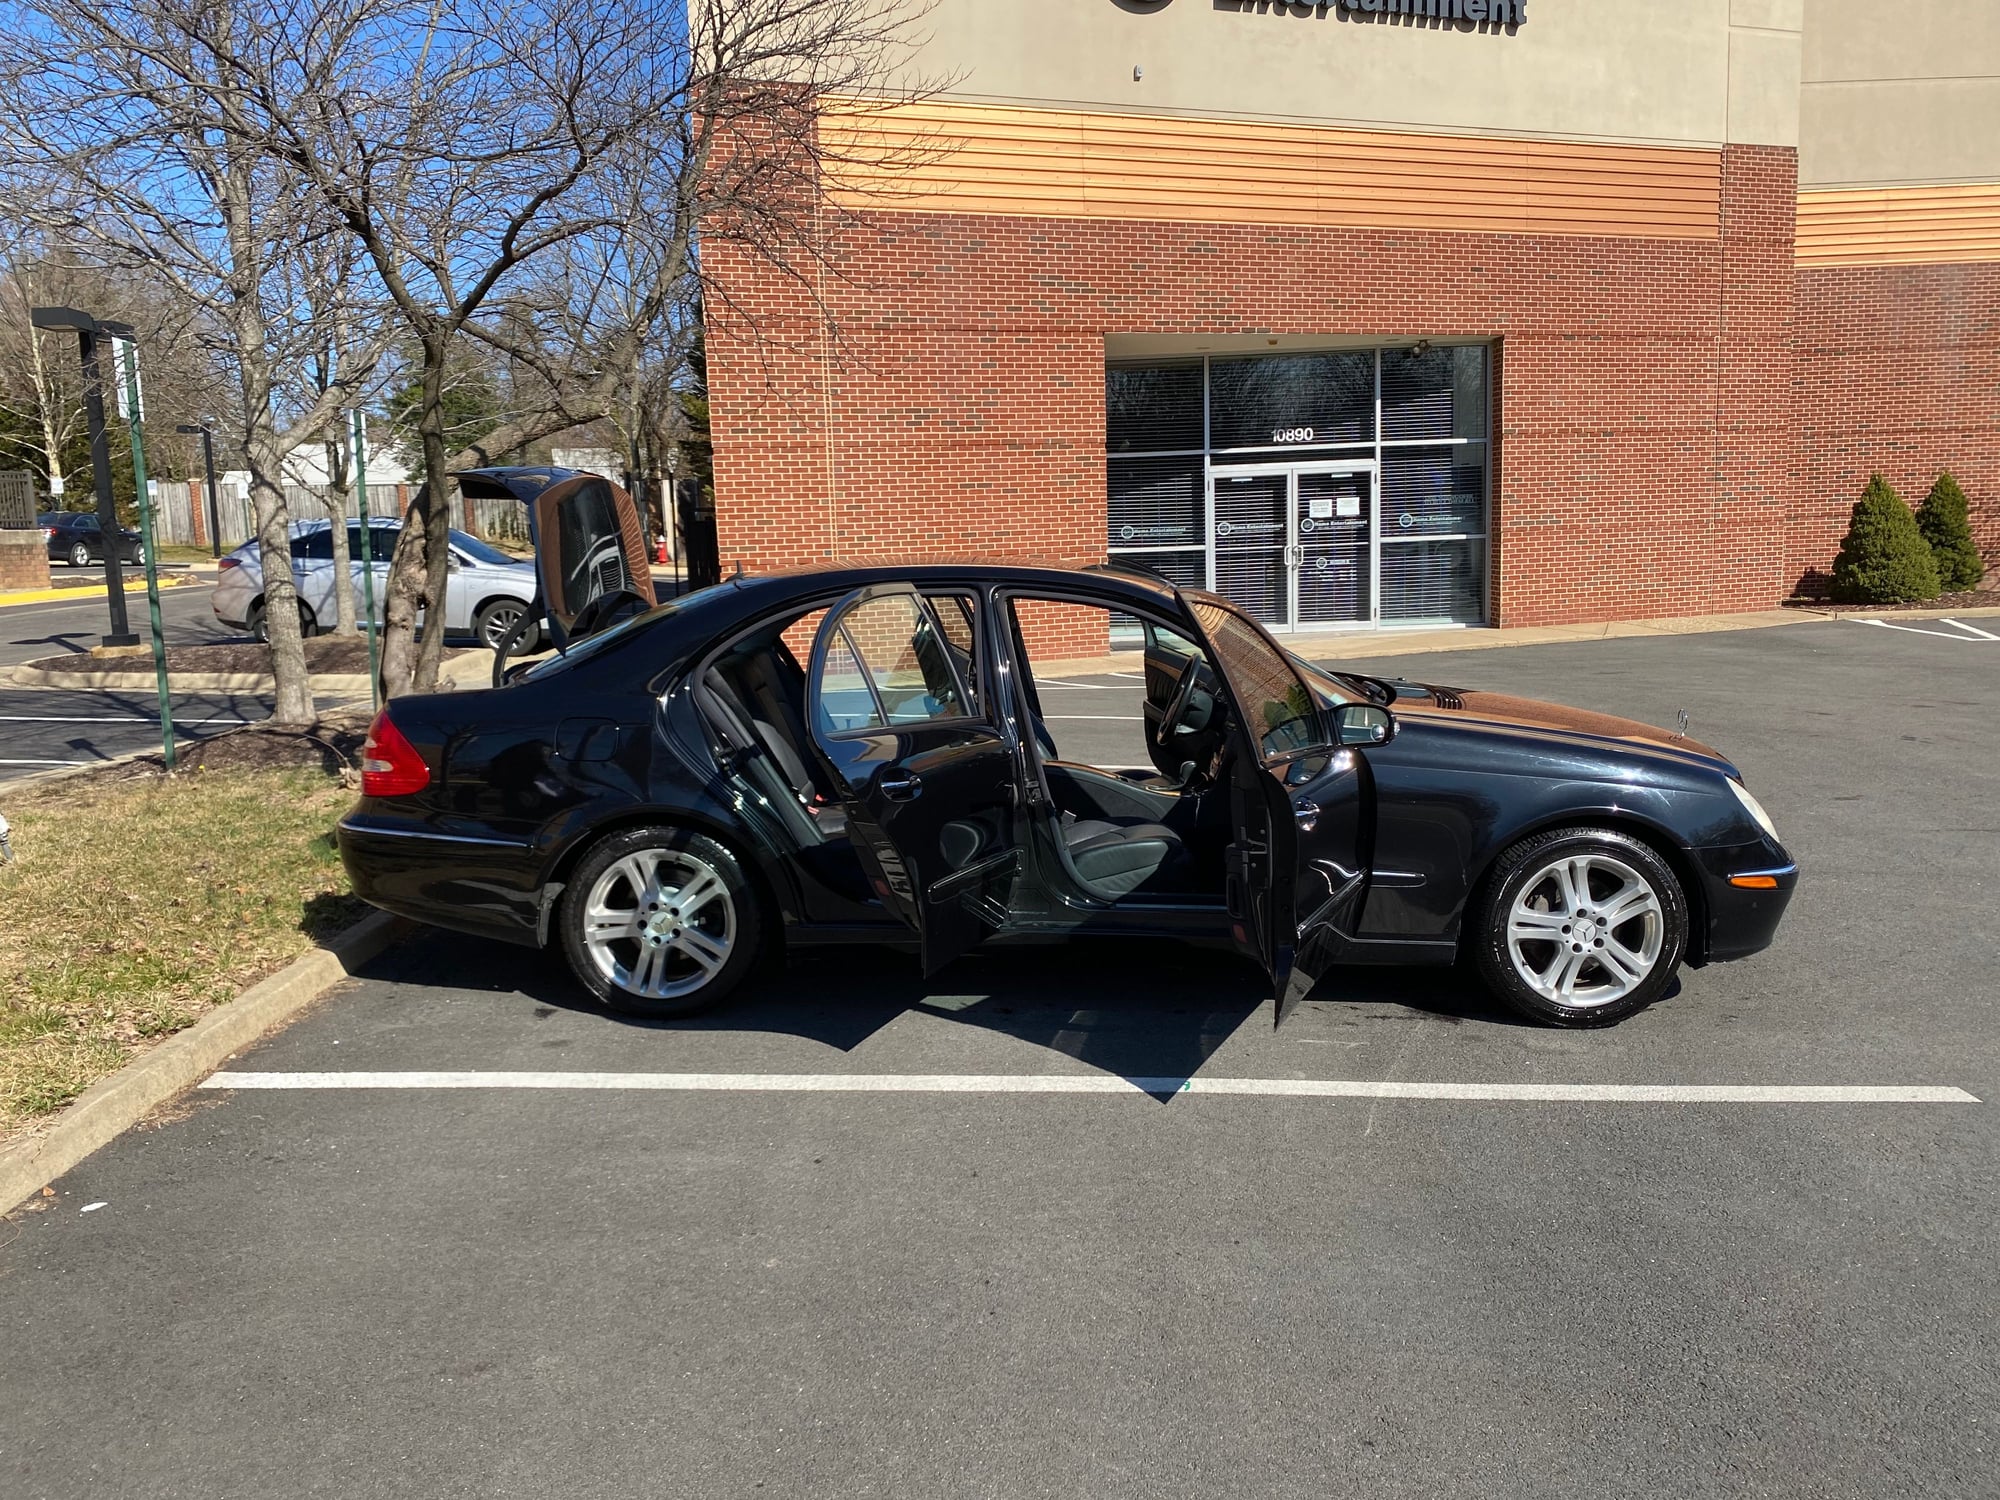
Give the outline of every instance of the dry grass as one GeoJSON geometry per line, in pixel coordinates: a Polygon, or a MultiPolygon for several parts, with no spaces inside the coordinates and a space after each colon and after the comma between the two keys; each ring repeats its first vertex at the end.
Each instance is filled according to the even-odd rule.
{"type": "Polygon", "coordinates": [[[1,807],[13,827],[14,862],[0,867],[0,1139],[64,1105],[95,1080],[359,918],[364,909],[348,892],[330,831],[354,794],[317,769],[282,768],[87,779],[12,794],[1,807]]]}

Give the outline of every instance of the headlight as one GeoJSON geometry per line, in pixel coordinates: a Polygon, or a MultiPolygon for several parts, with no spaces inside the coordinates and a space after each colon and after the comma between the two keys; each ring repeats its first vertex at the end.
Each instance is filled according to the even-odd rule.
{"type": "Polygon", "coordinates": [[[1775,842],[1781,842],[1773,821],[1762,805],[1747,789],[1743,784],[1733,778],[1727,778],[1727,785],[1737,800],[1766,834],[1775,842]]]}

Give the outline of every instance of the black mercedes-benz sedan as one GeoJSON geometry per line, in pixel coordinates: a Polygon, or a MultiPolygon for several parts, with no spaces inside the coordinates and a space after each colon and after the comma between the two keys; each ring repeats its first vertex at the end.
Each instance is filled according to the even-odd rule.
{"type": "Polygon", "coordinates": [[[557,654],[512,671],[495,689],[395,699],[371,728],[360,802],[338,828],[356,890],[375,905],[422,921],[526,945],[559,944],[579,981],[610,1008],[677,1016],[720,1002],[764,959],[795,946],[865,942],[913,945],[928,973],[988,939],[1104,934],[1231,943],[1266,968],[1280,1018],[1336,964],[1474,964],[1496,996],[1538,1022],[1607,1025],[1660,997],[1681,965],[1744,957],[1769,945],[1798,876],[1767,815],[1721,754],[1670,732],[1554,705],[1310,666],[1225,599],[1133,571],[951,563],[841,567],[737,579],[655,606],[641,559],[574,524],[557,541],[562,495],[543,513],[543,573],[557,654]],[[1048,665],[1111,629],[1135,644],[1133,764],[1104,764],[1063,752],[1077,719],[1049,701],[1078,686],[1048,665]]]}

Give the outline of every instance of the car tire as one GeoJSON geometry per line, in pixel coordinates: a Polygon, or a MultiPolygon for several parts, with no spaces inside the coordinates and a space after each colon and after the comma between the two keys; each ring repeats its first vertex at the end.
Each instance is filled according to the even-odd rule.
{"type": "Polygon", "coordinates": [[[68,559],[69,565],[74,568],[84,568],[89,566],[92,560],[88,545],[80,542],[73,545],[69,550],[68,559]]]}
{"type": "MultiPolygon", "coordinates": [[[[474,621],[475,635],[480,645],[489,650],[496,650],[516,621],[527,612],[529,606],[524,602],[510,597],[488,601],[477,611],[474,621]]],[[[531,654],[539,642],[539,627],[524,629],[513,650],[523,655],[531,654]]]]}
{"type": "MultiPolygon", "coordinates": [[[[250,606],[245,624],[246,630],[258,643],[269,644],[268,622],[265,603],[261,599],[250,606]]],[[[309,639],[318,633],[316,617],[310,607],[300,601],[298,606],[301,638],[309,639]]]]}
{"type": "Polygon", "coordinates": [[[1547,1025],[1580,1028],[1610,1025],[1648,1006],[1669,988],[1687,948],[1690,924],[1685,893],[1671,866],[1645,841],[1613,829],[1577,827],[1548,831],[1520,841],[1502,853],[1486,882],[1469,941],[1474,962],[1490,991],[1526,1018],[1547,1025]]]}
{"type": "Polygon", "coordinates": [[[587,850],[571,873],[557,905],[556,919],[566,959],[583,986],[607,1009],[648,1018],[673,1018],[695,1014],[724,1001],[754,966],[761,946],[763,915],[758,895],[732,852],[710,838],[671,826],[647,826],[612,834],[587,850]],[[692,909],[676,905],[680,892],[692,893],[692,909]]]}

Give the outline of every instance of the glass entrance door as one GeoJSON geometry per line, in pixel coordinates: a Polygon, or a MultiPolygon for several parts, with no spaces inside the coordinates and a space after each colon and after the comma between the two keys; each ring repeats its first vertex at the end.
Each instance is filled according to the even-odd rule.
{"type": "Polygon", "coordinates": [[[1375,618],[1373,475],[1363,469],[1293,471],[1295,625],[1368,624],[1375,618]]]}
{"type": "Polygon", "coordinates": [[[1210,588],[1239,604],[1261,622],[1280,630],[1375,623],[1378,616],[1375,477],[1372,464],[1316,464],[1218,468],[1210,469],[1210,588]]]}
{"type": "Polygon", "coordinates": [[[1250,470],[1214,471],[1211,481],[1211,563],[1209,588],[1237,603],[1263,623],[1283,625],[1291,618],[1291,496],[1289,472],[1282,468],[1250,470]]]}

